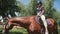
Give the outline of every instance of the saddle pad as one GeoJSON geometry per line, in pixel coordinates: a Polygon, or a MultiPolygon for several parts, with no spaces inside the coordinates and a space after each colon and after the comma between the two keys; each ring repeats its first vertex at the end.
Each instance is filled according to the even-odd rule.
{"type": "Polygon", "coordinates": [[[47,24],[50,25],[50,20],[48,19],[46,19],[47,24]]]}

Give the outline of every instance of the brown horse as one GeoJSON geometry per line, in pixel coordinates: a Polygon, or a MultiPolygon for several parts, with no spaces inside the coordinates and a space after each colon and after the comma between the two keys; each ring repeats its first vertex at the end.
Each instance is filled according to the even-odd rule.
{"type": "MultiPolygon", "coordinates": [[[[28,32],[28,34],[42,34],[42,29],[45,31],[44,27],[43,29],[41,25],[41,24],[38,23],[36,19],[36,16],[30,16],[26,17],[19,17],[9,18],[5,18],[9,20],[8,21],[5,26],[5,29],[3,30],[3,34],[8,34],[9,30],[13,28],[13,26],[18,25],[18,26],[26,28],[28,32]]],[[[50,34],[53,32],[53,34],[58,34],[57,28],[57,24],[55,22],[52,18],[47,19],[50,20],[48,25],[48,29],[49,33],[50,34]]]]}

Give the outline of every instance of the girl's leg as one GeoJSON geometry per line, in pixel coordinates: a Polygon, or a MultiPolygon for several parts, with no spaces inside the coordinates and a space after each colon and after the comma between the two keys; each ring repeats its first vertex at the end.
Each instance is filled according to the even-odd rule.
{"type": "Polygon", "coordinates": [[[42,14],[41,18],[45,27],[45,34],[48,34],[47,23],[45,19],[45,16],[43,15],[42,14]]]}

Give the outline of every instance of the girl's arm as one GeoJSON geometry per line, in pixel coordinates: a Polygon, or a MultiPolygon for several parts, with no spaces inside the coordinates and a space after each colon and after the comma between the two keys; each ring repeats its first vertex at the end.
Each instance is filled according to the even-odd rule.
{"type": "Polygon", "coordinates": [[[41,17],[44,13],[44,7],[42,7],[42,10],[40,15],[41,17]]]}

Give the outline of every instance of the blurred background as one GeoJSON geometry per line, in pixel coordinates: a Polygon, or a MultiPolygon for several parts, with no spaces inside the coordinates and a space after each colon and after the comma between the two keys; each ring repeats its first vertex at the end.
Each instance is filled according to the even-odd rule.
{"type": "MultiPolygon", "coordinates": [[[[58,31],[59,31],[60,34],[60,31],[59,30],[60,30],[59,26],[60,27],[60,0],[0,0],[0,22],[4,17],[9,17],[12,18],[12,17],[24,17],[24,16],[33,16],[33,15],[36,15],[36,13],[37,11],[36,11],[36,8],[37,8],[37,1],[41,1],[43,3],[44,9],[45,9],[46,17],[50,17],[56,20],[57,24],[58,24],[58,29],[59,29],[58,31]]],[[[27,32],[27,31],[25,31],[26,29],[23,28],[23,31],[22,32],[27,32]]],[[[12,29],[11,32],[13,32],[12,29]]],[[[15,33],[12,33],[15,34],[15,33]]],[[[1,29],[2,30],[2,29],[1,29]]],[[[15,31],[14,32],[15,32],[15,31]]],[[[16,31],[17,32],[17,31],[16,31]]],[[[19,32],[20,32],[20,31],[19,32]]]]}

